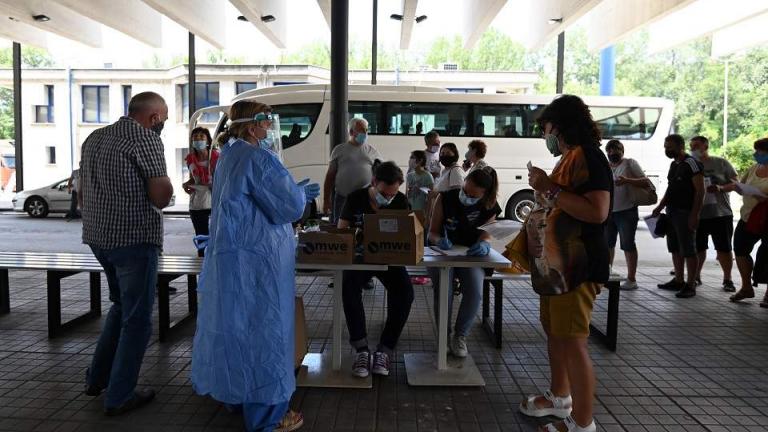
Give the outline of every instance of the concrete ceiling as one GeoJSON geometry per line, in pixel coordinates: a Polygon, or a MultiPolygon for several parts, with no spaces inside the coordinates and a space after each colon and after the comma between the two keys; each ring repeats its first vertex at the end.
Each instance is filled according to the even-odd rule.
{"type": "MultiPolygon", "coordinates": [[[[529,50],[536,50],[581,20],[587,21],[588,45],[592,51],[612,45],[638,30],[649,28],[651,50],[660,51],[699,37],[711,35],[713,39],[712,55],[724,56],[768,41],[768,0],[457,0],[462,2],[456,13],[465,48],[471,49],[504,7],[515,7],[515,21],[502,24],[520,28],[518,40],[529,50]]],[[[107,26],[153,47],[162,47],[162,15],[166,16],[215,47],[223,49],[227,44],[226,1],[230,3],[260,32],[278,48],[286,48],[290,5],[296,6],[299,0],[146,0],[0,0],[0,16],[9,18],[0,29],[0,37],[46,48],[48,35],[55,35],[97,48],[103,46],[102,27],[107,26]],[[276,20],[262,19],[271,14],[276,20]]],[[[431,15],[428,9],[441,2],[426,3],[415,0],[399,0],[403,18],[400,23],[400,49],[409,49],[413,34],[420,30],[415,20],[419,14],[431,15]]],[[[301,0],[307,4],[319,7],[329,28],[331,0],[301,0]]]]}

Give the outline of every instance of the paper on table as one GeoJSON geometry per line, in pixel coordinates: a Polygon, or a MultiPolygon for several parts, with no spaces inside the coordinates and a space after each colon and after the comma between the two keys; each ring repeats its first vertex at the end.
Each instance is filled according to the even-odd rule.
{"type": "Polygon", "coordinates": [[[511,237],[519,232],[522,227],[522,224],[516,221],[506,220],[498,220],[479,227],[478,229],[483,230],[496,239],[501,240],[511,237]]]}
{"type": "Polygon", "coordinates": [[[659,218],[659,216],[652,216],[652,215],[644,218],[644,220],[647,226],[652,237],[653,238],[660,238],[660,236],[656,235],[655,232],[656,228],[659,218]]]}
{"type": "Polygon", "coordinates": [[[466,256],[469,248],[465,246],[455,245],[449,250],[443,250],[435,246],[425,247],[425,256],[466,256]]]}
{"type": "Polygon", "coordinates": [[[748,195],[766,198],[768,196],[758,188],[754,186],[738,182],[737,181],[736,186],[737,186],[736,191],[743,195],[748,195]]]}

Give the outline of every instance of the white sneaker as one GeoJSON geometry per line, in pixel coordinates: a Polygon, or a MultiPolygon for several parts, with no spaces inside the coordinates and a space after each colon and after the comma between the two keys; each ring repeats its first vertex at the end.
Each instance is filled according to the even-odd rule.
{"type": "Polygon", "coordinates": [[[466,337],[462,336],[454,335],[450,342],[450,350],[454,356],[461,358],[466,358],[468,355],[468,351],[466,341],[466,337]]]}
{"type": "Polygon", "coordinates": [[[360,378],[365,378],[369,376],[370,370],[370,352],[366,351],[355,354],[355,360],[353,364],[353,375],[360,378]]]}
{"type": "Polygon", "coordinates": [[[620,285],[620,289],[623,290],[629,291],[638,289],[638,285],[636,281],[634,281],[626,280],[625,282],[620,285]]]}

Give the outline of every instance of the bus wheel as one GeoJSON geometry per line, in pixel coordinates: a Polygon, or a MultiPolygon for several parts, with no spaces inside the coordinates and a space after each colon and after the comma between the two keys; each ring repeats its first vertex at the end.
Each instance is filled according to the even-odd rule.
{"type": "Polygon", "coordinates": [[[520,222],[524,222],[533,208],[535,202],[533,193],[529,191],[524,191],[516,194],[508,201],[505,212],[506,218],[512,220],[520,222]]]}

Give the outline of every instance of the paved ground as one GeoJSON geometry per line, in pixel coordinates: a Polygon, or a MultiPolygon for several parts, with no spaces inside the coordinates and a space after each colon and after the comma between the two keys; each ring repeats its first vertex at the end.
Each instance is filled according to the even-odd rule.
{"type": "MultiPolygon", "coordinates": [[[[653,288],[656,282],[666,280],[668,267],[643,266],[640,290],[622,294],[619,351],[613,354],[594,342],[591,347],[599,383],[596,396],[596,417],[603,431],[768,431],[768,344],[768,310],[758,308],[754,300],[741,305],[731,304],[717,286],[720,279],[717,268],[708,267],[704,279],[706,284],[695,299],[681,300],[653,288]]],[[[229,414],[214,401],[194,395],[189,383],[192,325],[185,328],[170,341],[160,344],[154,335],[142,371],[141,381],[158,389],[158,400],[140,411],[120,418],[105,418],[101,413],[101,399],[81,395],[83,375],[93,349],[101,322],[91,322],[62,337],[49,341],[46,332],[45,280],[42,272],[12,271],[11,276],[12,314],[0,317],[0,431],[241,431],[241,418],[229,414]]],[[[430,288],[417,288],[416,303],[402,338],[391,378],[375,378],[373,390],[298,389],[292,404],[306,416],[306,431],[531,431],[542,422],[523,417],[514,409],[523,395],[548,385],[543,333],[537,321],[537,299],[527,283],[511,283],[506,286],[504,302],[504,349],[493,348],[487,335],[476,325],[470,337],[470,349],[487,383],[485,388],[414,388],[407,385],[402,359],[403,352],[434,351],[430,288]]],[[[331,324],[330,295],[326,278],[298,277],[297,290],[305,296],[312,352],[320,352],[328,345],[331,324]]],[[[64,281],[66,312],[71,314],[86,309],[87,278],[73,277],[64,281]]],[[[369,320],[369,332],[375,337],[381,330],[385,297],[382,288],[365,294],[369,320]]],[[[600,296],[594,320],[603,324],[607,294],[600,296]]],[[[185,309],[182,285],[173,306],[177,314],[185,309]]]]}
{"type": "MultiPolygon", "coordinates": [[[[743,305],[730,304],[718,287],[721,276],[713,260],[705,269],[705,285],[695,299],[679,300],[654,288],[656,282],[667,280],[669,265],[662,241],[654,241],[642,228],[638,235],[641,258],[641,291],[623,293],[621,304],[620,343],[618,353],[611,353],[598,344],[591,344],[599,383],[596,398],[597,420],[606,431],[768,431],[768,344],[768,310],[758,308],[755,300],[743,305]]],[[[48,340],[44,273],[11,271],[11,279],[12,314],[0,317],[0,431],[62,431],[241,430],[241,418],[227,413],[214,402],[194,395],[188,382],[193,326],[186,326],[174,339],[161,345],[153,336],[142,371],[142,382],[153,385],[159,392],[157,403],[124,418],[110,419],[101,416],[101,400],[80,394],[84,374],[102,322],[93,321],[60,338],[48,340]]],[[[298,389],[292,404],[306,415],[306,431],[502,431],[533,430],[540,423],[517,414],[515,407],[523,395],[547,385],[544,337],[537,320],[537,299],[527,283],[508,283],[504,294],[504,349],[493,348],[487,335],[476,325],[470,337],[470,349],[488,385],[481,389],[412,388],[407,385],[401,353],[434,351],[430,287],[418,288],[412,315],[402,337],[392,377],[375,380],[372,391],[298,389]]],[[[80,242],[80,223],[55,217],[37,221],[22,215],[4,213],[0,215],[3,250],[88,252],[80,242]]],[[[304,295],[312,352],[321,352],[329,342],[331,322],[330,295],[326,278],[298,277],[297,290],[304,295]]],[[[166,217],[165,253],[191,255],[191,224],[187,217],[166,217]]],[[[87,278],[76,276],[63,280],[65,313],[72,315],[87,309],[87,278]]],[[[381,287],[365,295],[372,339],[381,331],[385,296],[381,287]]],[[[184,313],[185,287],[181,284],[173,306],[176,314],[184,313]]],[[[607,295],[600,296],[594,320],[603,325],[607,295]]]]}

